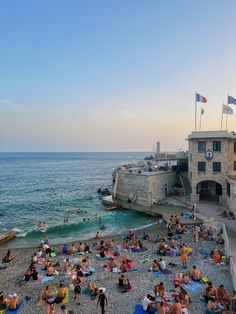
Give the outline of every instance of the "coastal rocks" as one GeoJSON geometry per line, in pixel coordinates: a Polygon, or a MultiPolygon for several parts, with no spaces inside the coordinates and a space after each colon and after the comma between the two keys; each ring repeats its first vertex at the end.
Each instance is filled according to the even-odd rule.
{"type": "Polygon", "coordinates": [[[106,187],[100,187],[102,188],[98,188],[97,193],[98,193],[105,196],[107,195],[111,195],[111,194],[108,188],[106,187]]]}

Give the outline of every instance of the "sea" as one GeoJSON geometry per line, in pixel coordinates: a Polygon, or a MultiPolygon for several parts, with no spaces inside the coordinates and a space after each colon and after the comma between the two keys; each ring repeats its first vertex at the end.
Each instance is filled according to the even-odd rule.
{"type": "Polygon", "coordinates": [[[101,187],[108,187],[111,192],[113,190],[112,173],[118,166],[144,159],[149,153],[115,152],[98,152],[91,153],[79,152],[69,153],[0,153],[0,233],[5,233],[13,230],[17,231],[17,237],[8,242],[3,246],[14,247],[21,247],[38,245],[44,234],[38,230],[38,222],[45,222],[47,226],[46,234],[52,244],[61,243],[67,241],[82,240],[94,237],[99,228],[98,215],[106,227],[101,232],[105,235],[117,234],[130,229],[138,229],[148,225],[149,216],[130,210],[119,209],[112,211],[106,211],[106,207],[102,203],[102,196],[96,192],[101,187]],[[68,219],[68,223],[64,223],[65,219],[68,219]],[[80,213],[76,212],[80,207],[80,213]]]}

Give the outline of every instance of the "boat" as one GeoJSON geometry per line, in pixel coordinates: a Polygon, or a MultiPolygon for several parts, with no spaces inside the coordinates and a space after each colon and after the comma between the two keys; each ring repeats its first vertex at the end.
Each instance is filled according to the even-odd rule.
{"type": "Polygon", "coordinates": [[[116,205],[112,205],[111,207],[107,207],[106,210],[108,211],[117,209],[119,207],[116,205]]]}
{"type": "Polygon", "coordinates": [[[8,233],[4,235],[2,235],[0,237],[0,244],[1,244],[12,239],[16,236],[17,232],[16,231],[12,231],[8,233]]]}

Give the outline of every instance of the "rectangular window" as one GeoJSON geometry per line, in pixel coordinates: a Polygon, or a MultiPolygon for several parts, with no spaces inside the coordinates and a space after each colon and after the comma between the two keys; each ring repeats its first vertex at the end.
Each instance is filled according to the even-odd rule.
{"type": "Polygon", "coordinates": [[[234,142],[234,153],[236,153],[236,142],[234,142]]]}
{"type": "Polygon", "coordinates": [[[206,142],[204,141],[199,141],[198,144],[198,152],[205,152],[206,150],[206,142]]]}
{"type": "Polygon", "coordinates": [[[236,170],[236,161],[234,161],[234,168],[233,168],[235,172],[236,170]]]}
{"type": "Polygon", "coordinates": [[[227,183],[227,195],[230,196],[230,185],[231,184],[227,183]]]}
{"type": "Polygon", "coordinates": [[[221,162],[213,162],[213,172],[221,172],[221,162]]]}
{"type": "Polygon", "coordinates": [[[198,171],[201,172],[205,172],[206,170],[206,162],[198,162],[198,171]]]}
{"type": "Polygon", "coordinates": [[[221,141],[213,141],[213,151],[221,151],[221,141]]]}

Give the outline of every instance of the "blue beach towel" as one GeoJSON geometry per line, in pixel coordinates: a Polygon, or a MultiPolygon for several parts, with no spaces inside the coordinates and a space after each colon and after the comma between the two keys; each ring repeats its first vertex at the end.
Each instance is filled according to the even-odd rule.
{"type": "Polygon", "coordinates": [[[92,267],[90,267],[88,271],[95,273],[97,271],[92,267]]]}
{"type": "Polygon", "coordinates": [[[183,284],[184,288],[189,291],[192,292],[196,292],[202,287],[201,283],[197,282],[191,280],[192,285],[191,283],[190,285],[188,284],[183,284]]]}
{"type": "Polygon", "coordinates": [[[42,280],[42,284],[43,283],[54,280],[54,276],[44,276],[42,280]]]}
{"type": "Polygon", "coordinates": [[[151,272],[157,277],[161,276],[161,272],[159,271],[155,272],[151,272]]]}
{"type": "MultiPolygon", "coordinates": [[[[140,304],[136,304],[134,310],[134,314],[147,314],[151,312],[147,311],[144,310],[142,305],[140,304]]],[[[157,311],[154,312],[157,314],[157,311]]]]}
{"type": "Polygon", "coordinates": [[[199,252],[201,255],[208,256],[210,254],[205,250],[199,250],[199,252]]]}
{"type": "Polygon", "coordinates": [[[8,309],[6,312],[6,314],[16,314],[20,313],[20,311],[24,303],[24,300],[21,300],[16,310],[12,310],[8,309]]]}

